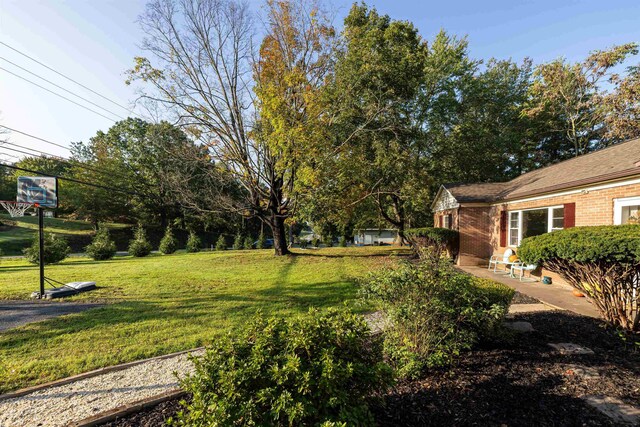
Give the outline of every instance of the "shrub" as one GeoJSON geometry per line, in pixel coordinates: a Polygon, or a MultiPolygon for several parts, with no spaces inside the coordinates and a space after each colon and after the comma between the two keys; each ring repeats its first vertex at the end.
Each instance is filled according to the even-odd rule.
{"type": "Polygon", "coordinates": [[[243,243],[243,249],[248,250],[254,249],[253,248],[253,238],[251,238],[250,236],[246,236],[243,243]]]}
{"type": "Polygon", "coordinates": [[[347,247],[347,239],[344,235],[340,237],[339,244],[340,247],[347,247]]]}
{"type": "Polygon", "coordinates": [[[605,319],[613,325],[632,331],[640,331],[640,226],[634,225],[585,227],[574,227],[523,239],[519,251],[519,256],[524,262],[538,265],[559,275],[571,285],[590,297],[605,319]]]}
{"type": "Polygon", "coordinates": [[[217,339],[202,358],[193,358],[196,371],[181,382],[182,386],[193,398],[185,404],[187,410],[179,413],[174,423],[181,426],[242,425],[272,426],[339,425],[369,426],[374,422],[367,401],[373,393],[382,392],[391,382],[391,370],[382,360],[380,341],[372,339],[364,318],[346,311],[333,309],[323,312],[311,309],[307,315],[287,320],[277,316],[266,320],[258,316],[238,338],[217,339]]]}
{"type": "Polygon", "coordinates": [[[308,247],[309,243],[309,241],[305,239],[301,239],[300,242],[300,248],[305,249],[308,247]]]}
{"type": "Polygon", "coordinates": [[[129,254],[135,257],[143,257],[148,255],[151,253],[152,249],[151,243],[147,239],[146,234],[144,229],[140,224],[136,229],[134,233],[134,239],[130,241],[128,250],[129,254]]]}
{"type": "Polygon", "coordinates": [[[480,279],[458,272],[445,259],[434,263],[423,262],[419,264],[405,262],[394,268],[389,268],[373,273],[366,278],[360,291],[361,296],[380,305],[389,317],[389,326],[385,334],[385,352],[400,377],[417,378],[425,369],[449,364],[461,351],[469,349],[480,340],[494,338],[500,329],[502,320],[506,313],[514,291],[503,285],[487,280],[480,279]]]}
{"type": "Polygon", "coordinates": [[[266,245],[266,239],[264,233],[260,233],[256,245],[256,249],[264,249],[266,245]]]}
{"type": "Polygon", "coordinates": [[[232,249],[237,250],[241,250],[243,247],[244,240],[242,234],[240,233],[238,233],[235,237],[232,247],[232,249]]]}
{"type": "Polygon", "coordinates": [[[186,251],[190,253],[193,253],[200,252],[202,248],[202,242],[201,240],[195,232],[190,232],[186,245],[186,251]]]}
{"type": "MultiPolygon", "coordinates": [[[[65,239],[50,233],[44,233],[44,264],[52,264],[57,263],[67,258],[71,250],[65,239]]],[[[40,248],[38,235],[36,235],[31,246],[22,250],[28,262],[35,264],[39,264],[39,248],[40,248]]]]}
{"type": "Polygon", "coordinates": [[[312,240],[312,246],[318,248],[320,245],[320,240],[319,238],[315,238],[313,239],[312,240]]]}
{"type": "Polygon", "coordinates": [[[405,231],[405,235],[415,253],[421,258],[430,257],[439,258],[446,253],[451,259],[455,259],[458,255],[459,241],[459,235],[458,231],[445,228],[431,227],[419,228],[409,229],[405,231]]]}
{"type": "Polygon", "coordinates": [[[159,251],[163,254],[171,254],[176,252],[178,248],[178,242],[172,231],[172,227],[168,226],[163,237],[160,242],[159,251]]]}
{"type": "Polygon", "coordinates": [[[221,234],[217,240],[216,242],[215,249],[218,251],[223,251],[227,249],[227,245],[226,238],[221,234]]]}
{"type": "Polygon", "coordinates": [[[88,255],[95,260],[107,260],[113,258],[115,255],[117,250],[115,242],[110,237],[109,231],[107,228],[100,226],[97,231],[91,243],[85,249],[88,255]]]}
{"type": "Polygon", "coordinates": [[[325,235],[323,241],[326,247],[332,247],[333,245],[333,236],[329,235],[325,235]]]}

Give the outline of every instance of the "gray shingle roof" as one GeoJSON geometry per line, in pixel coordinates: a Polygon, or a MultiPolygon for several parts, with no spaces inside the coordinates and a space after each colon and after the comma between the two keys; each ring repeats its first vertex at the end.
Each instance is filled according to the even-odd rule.
{"type": "Polygon", "coordinates": [[[460,203],[471,202],[493,202],[543,194],[610,180],[633,176],[640,175],[640,138],[638,138],[549,166],[526,173],[508,182],[500,183],[448,184],[443,185],[460,203]]]}

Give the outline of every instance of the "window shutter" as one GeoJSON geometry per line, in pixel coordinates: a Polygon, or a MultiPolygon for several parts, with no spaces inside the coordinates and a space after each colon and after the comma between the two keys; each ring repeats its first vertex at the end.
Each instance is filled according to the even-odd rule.
{"type": "Polygon", "coordinates": [[[507,212],[508,211],[504,210],[500,212],[500,246],[502,247],[506,247],[507,245],[507,212]]]}
{"type": "Polygon", "coordinates": [[[575,226],[575,203],[568,203],[564,204],[564,228],[570,228],[575,226]]]}

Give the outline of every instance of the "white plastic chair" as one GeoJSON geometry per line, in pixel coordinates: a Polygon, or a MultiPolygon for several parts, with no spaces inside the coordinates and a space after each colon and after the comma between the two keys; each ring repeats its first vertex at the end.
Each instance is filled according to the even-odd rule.
{"type": "Polygon", "coordinates": [[[518,271],[519,273],[518,277],[520,281],[523,281],[524,275],[527,270],[529,273],[529,279],[533,281],[537,281],[531,277],[531,272],[538,267],[534,264],[524,264],[520,262],[517,262],[511,265],[510,271],[510,275],[512,278],[516,278],[515,272],[518,271]]]}
{"type": "Polygon", "coordinates": [[[512,249],[507,249],[502,256],[498,255],[494,255],[490,257],[488,270],[491,270],[493,264],[493,272],[498,274],[497,267],[499,265],[505,265],[505,273],[508,273],[507,269],[509,265],[513,264],[515,262],[509,261],[509,257],[513,255],[514,253],[512,249]]]}

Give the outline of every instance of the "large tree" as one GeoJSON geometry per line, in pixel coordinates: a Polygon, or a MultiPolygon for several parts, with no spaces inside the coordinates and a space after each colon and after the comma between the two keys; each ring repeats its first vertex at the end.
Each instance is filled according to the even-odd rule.
{"type": "MultiPolygon", "coordinates": [[[[561,148],[557,160],[590,152],[616,141],[607,139],[608,131],[605,124],[608,116],[606,86],[618,77],[612,71],[629,57],[638,53],[637,43],[629,43],[604,50],[593,51],[584,61],[570,63],[562,58],[537,66],[534,73],[534,79],[530,89],[530,99],[523,113],[531,117],[544,117],[548,119],[547,126],[550,130],[561,133],[566,140],[565,146],[561,148]]],[[[609,105],[613,105],[615,114],[626,111],[625,104],[616,106],[614,99],[622,100],[615,97],[609,100],[609,105]]],[[[623,91],[629,87],[626,83],[622,87],[623,91]]]]}
{"type": "Polygon", "coordinates": [[[272,229],[275,251],[279,255],[288,253],[285,241],[285,220],[292,215],[296,205],[295,183],[309,143],[303,130],[312,119],[315,88],[322,83],[331,33],[317,6],[309,2],[271,1],[267,3],[265,33],[258,59],[253,49],[255,24],[246,4],[232,0],[155,0],[150,2],[140,21],[146,37],[142,45],[148,56],[136,58],[136,65],[130,72],[130,81],[140,79],[151,88],[144,96],[165,106],[176,115],[178,123],[191,131],[209,150],[211,160],[218,163],[242,189],[232,197],[225,197],[223,187],[211,190],[228,210],[246,216],[257,216],[272,229]]]}

